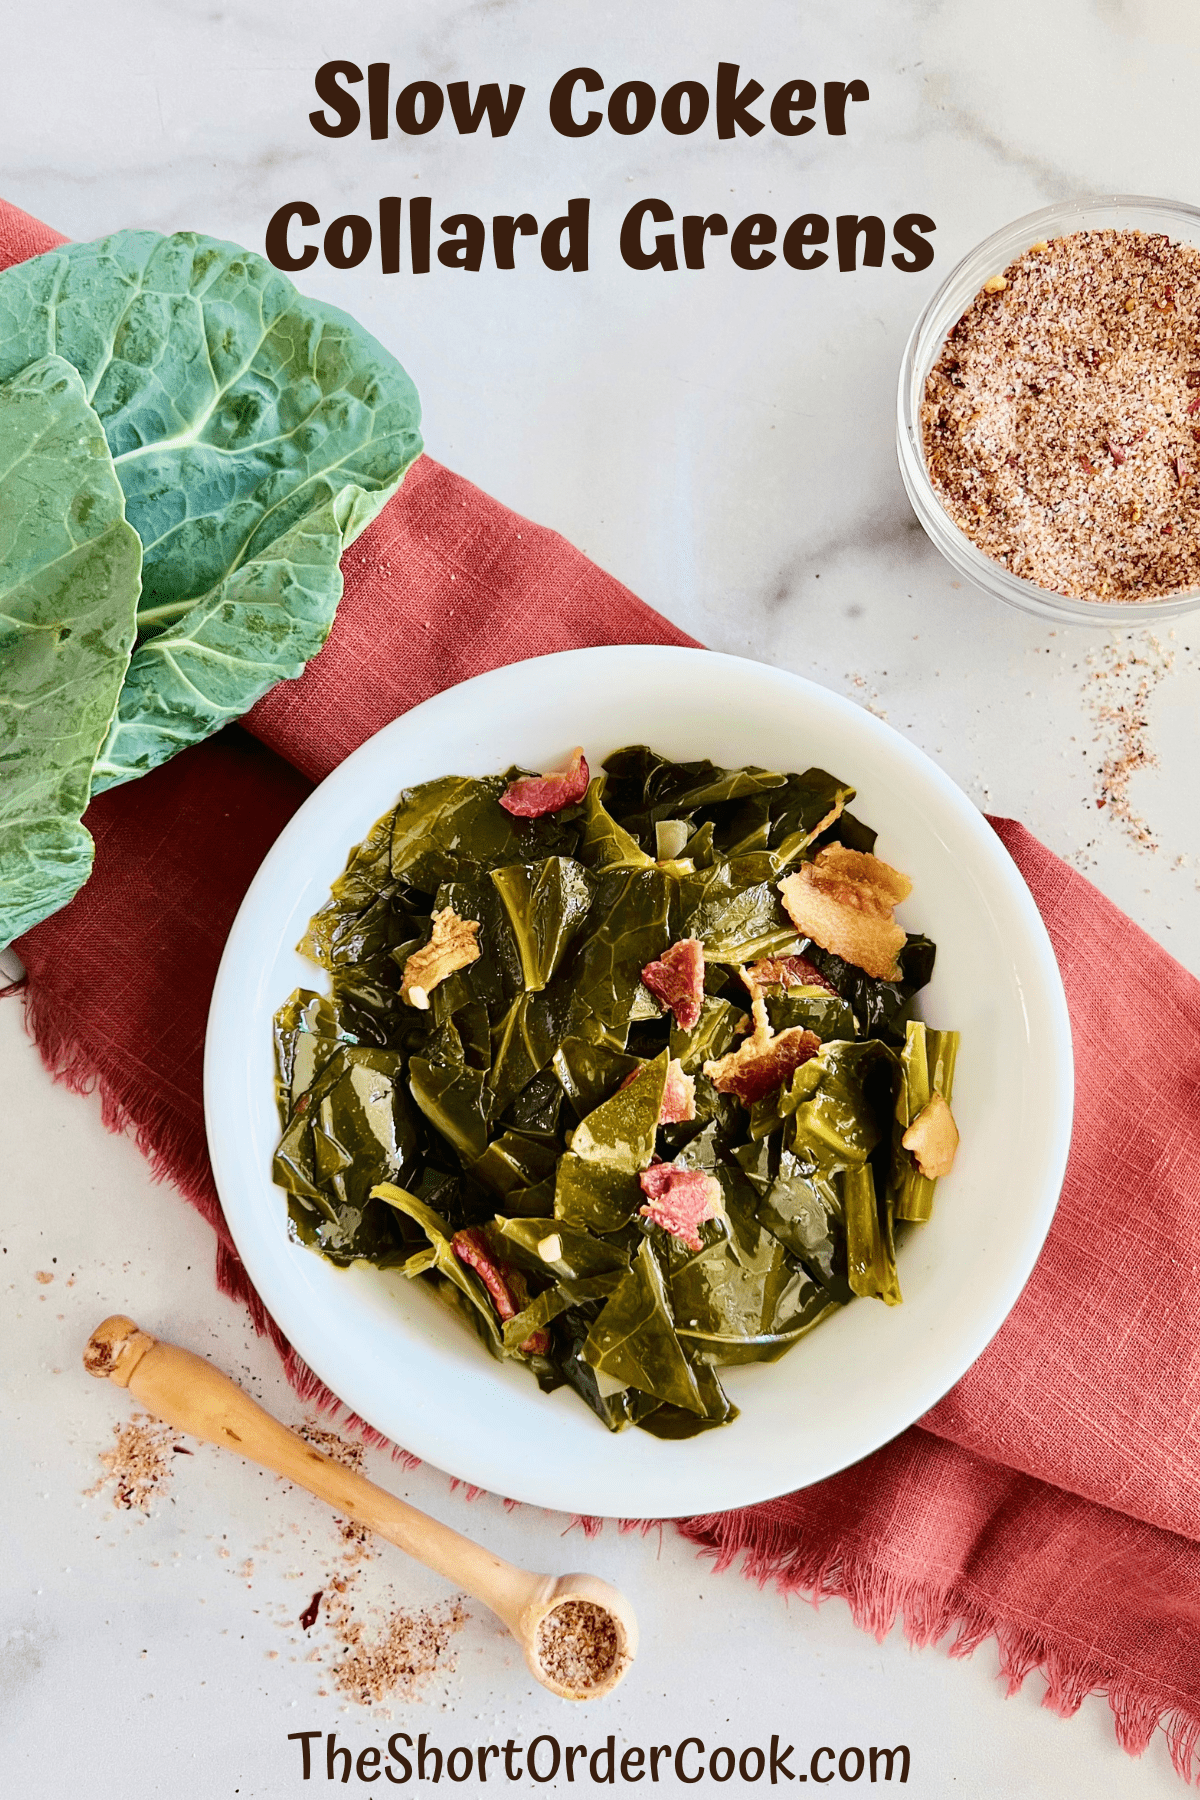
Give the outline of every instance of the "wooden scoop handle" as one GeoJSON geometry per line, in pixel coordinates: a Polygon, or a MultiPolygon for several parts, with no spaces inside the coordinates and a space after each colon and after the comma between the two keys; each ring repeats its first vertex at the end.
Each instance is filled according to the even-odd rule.
{"type": "Polygon", "coordinates": [[[626,1601],[607,1584],[587,1576],[552,1577],[519,1569],[330,1458],[277,1421],[212,1364],[180,1347],[154,1339],[122,1315],[106,1319],[91,1336],[83,1356],[88,1372],[128,1388],[148,1411],[176,1429],[228,1449],[302,1487],[343,1515],[386,1539],[490,1608],[520,1642],[533,1672],[544,1685],[571,1698],[592,1698],[612,1687],[626,1671],[636,1648],[636,1624],[626,1601]],[[580,1693],[569,1693],[543,1669],[537,1655],[537,1630],[548,1610],[570,1598],[589,1600],[611,1612],[623,1643],[613,1679],[580,1693]]]}

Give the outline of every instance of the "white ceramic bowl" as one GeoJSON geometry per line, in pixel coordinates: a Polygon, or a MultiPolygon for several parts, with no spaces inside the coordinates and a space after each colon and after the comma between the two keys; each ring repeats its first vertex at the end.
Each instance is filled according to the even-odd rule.
{"type": "Polygon", "coordinates": [[[896,1435],[941,1397],[983,1350],[1017,1299],[1045,1237],[1060,1190],[1070,1136],[1073,1088],[1069,1020],[1053,952],[1026,886],[982,815],[929,758],[861,708],[790,673],[704,651],[656,646],[579,650],[513,665],[465,683],[421,705],[371,738],[313,793],[272,847],[244,900],[224,953],[210,1013],[205,1072],[207,1129],[217,1185],[234,1240],[267,1307],[303,1357],[344,1402],[399,1444],[457,1476],[508,1497],[576,1512],[649,1518],[731,1508],[804,1486],[847,1466],[896,1435]],[[879,853],[914,879],[900,917],[938,942],[935,977],[919,1003],[927,1020],[963,1033],[954,1100],[963,1140],[954,1173],[939,1185],[933,1221],[910,1234],[899,1255],[903,1307],[859,1300],[822,1325],[777,1364],[729,1370],[723,1377],[742,1414],[732,1426],[678,1444],[634,1430],[611,1436],[570,1390],[544,1397],[524,1368],[497,1364],[422,1285],[362,1264],[343,1272],[288,1239],[285,1200],[269,1175],[278,1129],[272,1090],[271,1014],[295,986],[322,980],[293,948],[355,843],[405,786],[446,773],[483,774],[515,764],[547,768],[578,742],[595,766],[615,747],[642,740],[674,757],[797,769],[818,763],[857,785],[856,812],[879,830],[879,853]]]}

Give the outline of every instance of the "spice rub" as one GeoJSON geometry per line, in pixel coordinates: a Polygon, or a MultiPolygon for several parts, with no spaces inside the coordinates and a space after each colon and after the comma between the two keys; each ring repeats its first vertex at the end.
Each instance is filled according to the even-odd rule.
{"type": "Polygon", "coordinates": [[[1200,250],[1162,235],[1111,229],[1075,233],[1036,245],[986,284],[951,332],[927,379],[921,415],[924,450],[932,486],[949,515],[983,553],[1026,580],[1082,600],[1125,603],[1164,597],[1200,584],[1200,250]]]}

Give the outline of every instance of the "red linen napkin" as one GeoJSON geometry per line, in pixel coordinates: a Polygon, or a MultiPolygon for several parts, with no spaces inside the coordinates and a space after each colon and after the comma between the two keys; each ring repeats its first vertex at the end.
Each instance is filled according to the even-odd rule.
{"type": "MultiPolygon", "coordinates": [[[[1011,1684],[1040,1667],[1050,1704],[1068,1713],[1092,1690],[1108,1692],[1122,1743],[1137,1752],[1163,1723],[1179,1770],[1190,1774],[1200,1736],[1200,1208],[1200,985],[1088,884],[1010,820],[994,822],[1034,893],[1055,945],[1071,1009],[1077,1068],[1077,1123],[1064,1194],[1047,1247],[1013,1315],[986,1354],[920,1426],[836,1478],[769,1504],[679,1524],[687,1535],[726,1562],[742,1551],[745,1573],[816,1594],[844,1594],[862,1625],[884,1632],[900,1610],[919,1642],[954,1631],[957,1654],[994,1635],[1011,1684]]],[[[272,1330],[301,1392],[320,1390],[262,1313],[221,1218],[204,1145],[199,1074],[207,1003],[224,939],[253,869],[311,785],[378,727],[428,695],[499,663],[590,642],[692,642],[553,533],[527,523],[426,457],[345,559],[346,591],[329,643],[299,681],[277,687],[244,722],[144,778],[100,797],[86,815],[97,844],[95,874],[73,903],[22,939],[29,1024],[53,1073],[79,1087],[99,1085],[110,1125],[134,1129],[144,1150],[215,1225],[219,1285],[248,1302],[260,1327],[272,1330]]],[[[0,204],[0,265],[62,240],[0,204]]]]}

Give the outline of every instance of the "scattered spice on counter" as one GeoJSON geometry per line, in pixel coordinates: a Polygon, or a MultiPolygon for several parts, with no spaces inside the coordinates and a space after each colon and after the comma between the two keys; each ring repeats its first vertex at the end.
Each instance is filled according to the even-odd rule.
{"type": "Polygon", "coordinates": [[[163,1493],[169,1485],[171,1465],[167,1457],[173,1435],[169,1428],[143,1414],[134,1414],[124,1425],[114,1425],[115,1447],[100,1453],[100,1461],[106,1472],[85,1494],[90,1498],[112,1483],[114,1504],[122,1510],[138,1510],[149,1515],[152,1500],[163,1493]]]}
{"type": "Polygon", "coordinates": [[[307,1633],[316,1623],[324,1589],[319,1589],[314,1592],[311,1599],[299,1616],[299,1624],[307,1633]]]}
{"type": "Polygon", "coordinates": [[[932,484],[948,514],[984,554],[1026,579],[1069,596],[1091,601],[1136,602],[1179,592],[1200,584],[1200,452],[1192,419],[1200,408],[1197,325],[1200,308],[1200,250],[1162,235],[1116,229],[1070,234],[1032,248],[1005,270],[1002,286],[988,281],[950,333],[928,377],[921,416],[925,454],[932,484]]]}
{"type": "Polygon", "coordinates": [[[391,1699],[415,1700],[430,1677],[453,1670],[455,1659],[449,1653],[450,1640],[465,1625],[468,1615],[459,1601],[448,1602],[411,1612],[401,1607],[390,1614],[374,1637],[368,1635],[364,1622],[355,1617],[336,1581],[327,1606],[327,1624],[347,1653],[330,1671],[334,1688],[346,1698],[366,1707],[391,1699]]]}
{"type": "Polygon", "coordinates": [[[1158,840],[1144,818],[1135,810],[1130,795],[1131,780],[1138,771],[1157,766],[1158,758],[1151,745],[1149,734],[1149,700],[1154,690],[1175,665],[1175,654],[1150,633],[1120,635],[1089,653],[1085,661],[1089,671],[1084,697],[1095,723],[1094,742],[1101,746],[1101,759],[1096,769],[1095,807],[1120,823],[1140,849],[1156,851],[1158,840]]]}
{"type": "Polygon", "coordinates": [[[309,1417],[297,1429],[298,1435],[311,1445],[345,1467],[361,1471],[365,1454],[365,1447],[361,1441],[345,1439],[335,1432],[321,1425],[318,1419],[309,1417]]]}
{"type": "Polygon", "coordinates": [[[55,1277],[52,1271],[44,1270],[36,1270],[35,1277],[40,1284],[47,1285],[53,1282],[55,1277]]]}
{"type": "Polygon", "coordinates": [[[572,1600],[555,1607],[541,1622],[537,1636],[537,1656],[545,1672],[555,1683],[576,1691],[584,1691],[604,1681],[611,1671],[619,1653],[617,1631],[611,1615],[602,1607],[590,1601],[572,1600]]]}

